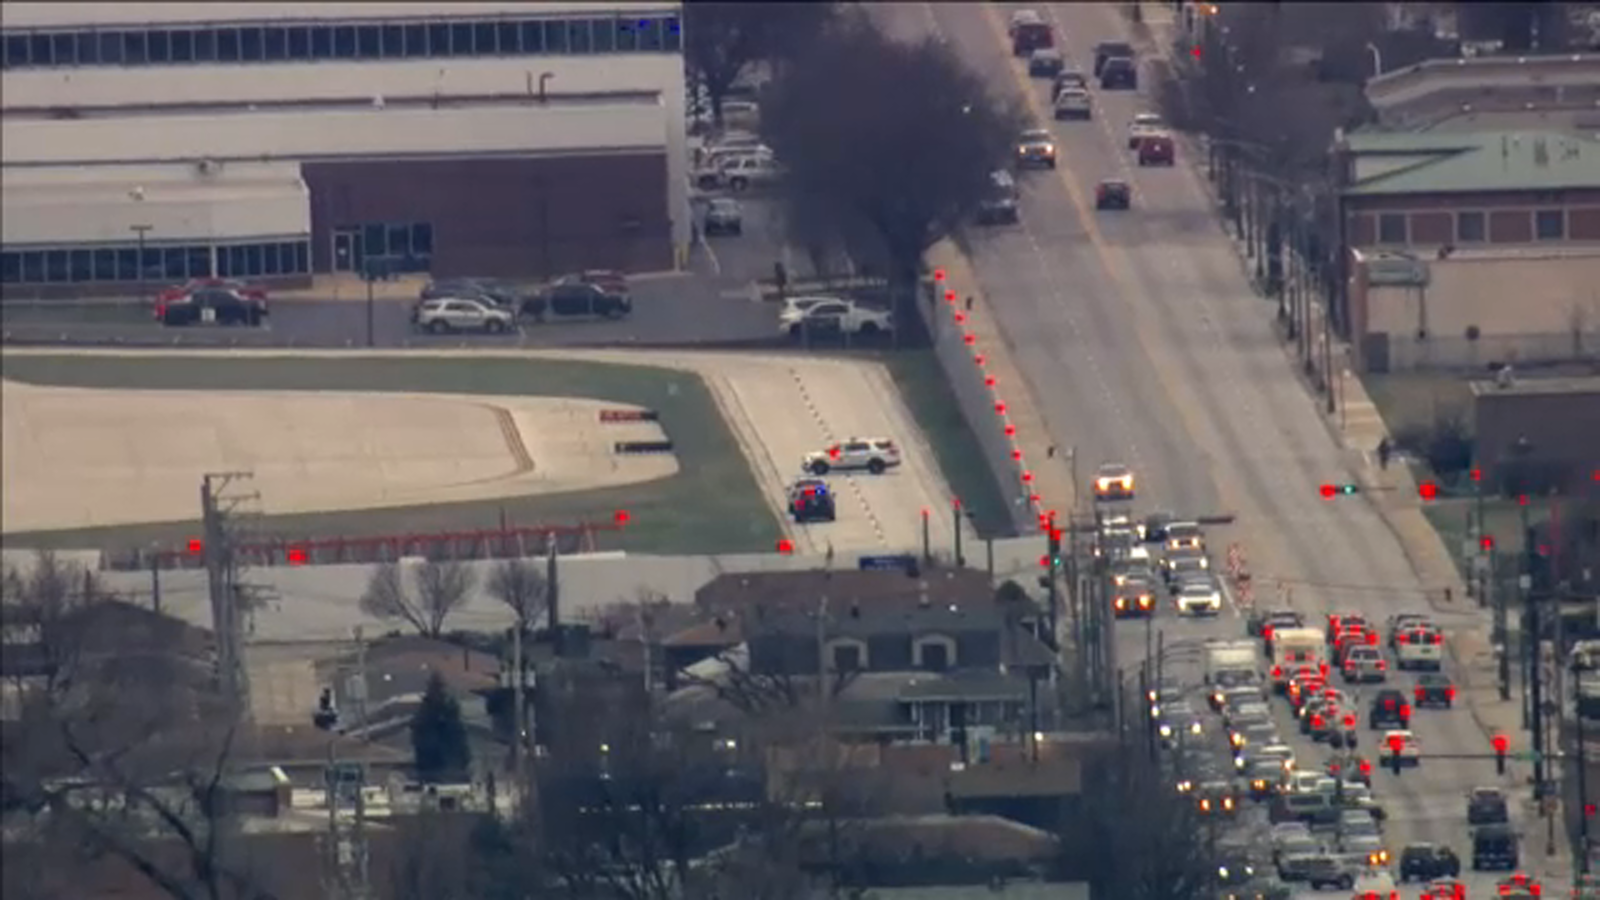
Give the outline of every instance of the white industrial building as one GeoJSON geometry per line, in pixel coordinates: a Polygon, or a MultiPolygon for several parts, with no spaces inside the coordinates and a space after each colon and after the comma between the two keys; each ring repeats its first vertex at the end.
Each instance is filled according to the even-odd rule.
{"type": "Polygon", "coordinates": [[[618,1],[612,4],[492,3],[8,3],[0,7],[4,68],[0,78],[0,194],[4,244],[0,275],[8,293],[84,293],[125,288],[130,282],[216,276],[303,280],[312,272],[377,269],[506,276],[544,275],[575,268],[670,269],[690,237],[680,3],[618,1]]]}

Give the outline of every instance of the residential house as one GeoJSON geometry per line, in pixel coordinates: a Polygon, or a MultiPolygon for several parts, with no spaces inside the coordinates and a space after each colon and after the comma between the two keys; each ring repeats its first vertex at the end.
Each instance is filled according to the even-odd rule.
{"type": "Polygon", "coordinates": [[[1335,146],[1345,278],[1344,321],[1349,323],[1353,365],[1366,372],[1518,364],[1592,357],[1600,347],[1600,228],[1600,143],[1592,138],[1541,132],[1489,132],[1470,134],[1356,133],[1341,137],[1335,146]]]}

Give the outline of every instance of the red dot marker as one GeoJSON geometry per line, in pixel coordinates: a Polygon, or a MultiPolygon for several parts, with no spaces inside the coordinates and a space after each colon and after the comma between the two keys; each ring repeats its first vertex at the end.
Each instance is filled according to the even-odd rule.
{"type": "Polygon", "coordinates": [[[957,296],[955,291],[951,290],[947,290],[945,293],[945,299],[948,304],[955,304],[957,296]]]}
{"type": "Polygon", "coordinates": [[[1480,548],[1486,551],[1492,550],[1494,546],[1494,540],[1492,536],[1483,536],[1480,540],[1480,548]]]}
{"type": "Polygon", "coordinates": [[[626,525],[630,521],[631,517],[627,510],[617,510],[614,514],[613,518],[616,525],[626,525]]]}
{"type": "Polygon", "coordinates": [[[1320,489],[1321,496],[1325,498],[1332,498],[1335,494],[1335,487],[1331,484],[1323,484],[1320,489]]]}
{"type": "Polygon", "coordinates": [[[1191,53],[1194,59],[1198,60],[1201,58],[1202,52],[1201,47],[1197,45],[1191,49],[1191,53]]]}
{"type": "Polygon", "coordinates": [[[957,311],[954,315],[954,319],[956,323],[960,324],[966,322],[966,315],[962,312],[957,311]]]}
{"type": "Polygon", "coordinates": [[[301,547],[290,547],[287,552],[287,560],[290,565],[302,565],[306,563],[307,559],[306,551],[301,547]]]}
{"type": "Polygon", "coordinates": [[[939,268],[934,270],[934,281],[944,281],[946,277],[945,269],[939,268]]]}
{"type": "Polygon", "coordinates": [[[779,554],[788,555],[793,553],[793,543],[790,539],[784,538],[777,541],[776,549],[779,554]]]}
{"type": "Polygon", "coordinates": [[[988,361],[984,354],[979,353],[974,356],[975,363],[980,367],[984,367],[988,361]]]}
{"type": "Polygon", "coordinates": [[[1013,449],[1011,453],[1012,459],[1015,461],[1020,461],[1023,455],[1021,449],[1013,449]]]}
{"type": "Polygon", "coordinates": [[[1004,428],[1004,432],[1007,437],[1013,437],[1016,433],[1016,429],[1014,425],[1008,424],[1004,428]]]}
{"type": "Polygon", "coordinates": [[[1432,482],[1424,482],[1418,485],[1419,496],[1424,500],[1435,500],[1438,494],[1438,488],[1436,484],[1432,482]]]}
{"type": "Polygon", "coordinates": [[[190,554],[201,554],[203,547],[202,541],[198,539],[190,538],[187,544],[187,549],[190,554]]]}
{"type": "Polygon", "coordinates": [[[975,335],[969,334],[965,334],[964,337],[964,343],[970,346],[975,344],[976,340],[975,335]]]}
{"type": "Polygon", "coordinates": [[[1470,471],[1470,477],[1472,481],[1477,482],[1481,481],[1482,477],[1481,469],[1475,468],[1470,471]]]}
{"type": "Polygon", "coordinates": [[[1025,483],[1031,483],[1034,478],[1032,471],[1024,471],[1021,476],[1021,480],[1025,483]]]}
{"type": "Polygon", "coordinates": [[[985,385],[992,388],[996,386],[997,380],[994,376],[990,375],[985,378],[985,385]]]}
{"type": "Polygon", "coordinates": [[[997,402],[995,405],[995,410],[998,415],[1005,415],[1007,411],[1007,405],[1003,402],[997,402]]]}

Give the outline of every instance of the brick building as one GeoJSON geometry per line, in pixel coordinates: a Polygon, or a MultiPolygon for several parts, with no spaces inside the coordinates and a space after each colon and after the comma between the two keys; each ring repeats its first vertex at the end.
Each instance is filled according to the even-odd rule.
{"type": "Polygon", "coordinates": [[[618,0],[610,4],[453,3],[276,3],[243,7],[194,3],[7,3],[0,19],[3,59],[0,153],[4,208],[0,281],[8,295],[117,293],[138,282],[221,276],[303,283],[310,273],[380,268],[450,275],[534,276],[587,267],[645,270],[670,269],[690,234],[680,4],[655,0],[618,0]]]}
{"type": "Polygon", "coordinates": [[[1532,362],[1592,356],[1600,347],[1600,141],[1567,133],[1486,132],[1482,133],[1377,133],[1344,135],[1334,149],[1346,280],[1345,306],[1357,366],[1380,371],[1435,367],[1474,367],[1497,362],[1532,362]]]}

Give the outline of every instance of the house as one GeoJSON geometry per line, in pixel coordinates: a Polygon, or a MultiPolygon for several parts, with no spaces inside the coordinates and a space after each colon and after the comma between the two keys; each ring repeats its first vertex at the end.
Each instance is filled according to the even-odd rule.
{"type": "Polygon", "coordinates": [[[1550,132],[1484,132],[1469,134],[1358,133],[1341,136],[1333,149],[1339,194],[1345,314],[1339,320],[1349,323],[1353,365],[1367,372],[1565,360],[1592,356],[1600,347],[1600,271],[1600,140],[1550,132]]]}

